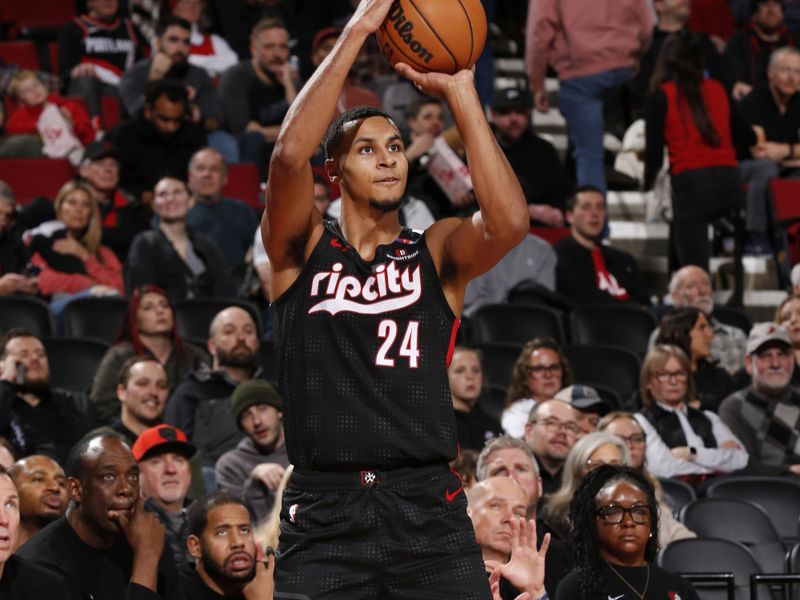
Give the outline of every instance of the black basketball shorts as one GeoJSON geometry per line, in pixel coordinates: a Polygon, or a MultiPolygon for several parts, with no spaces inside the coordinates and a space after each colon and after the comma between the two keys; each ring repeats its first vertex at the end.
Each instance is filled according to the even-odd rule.
{"type": "Polygon", "coordinates": [[[281,533],[275,571],[276,591],[286,598],[321,600],[395,599],[400,600],[490,600],[491,596],[481,554],[470,519],[466,513],[466,500],[460,478],[445,464],[415,468],[347,473],[325,473],[295,470],[284,494],[281,515],[281,533]]]}

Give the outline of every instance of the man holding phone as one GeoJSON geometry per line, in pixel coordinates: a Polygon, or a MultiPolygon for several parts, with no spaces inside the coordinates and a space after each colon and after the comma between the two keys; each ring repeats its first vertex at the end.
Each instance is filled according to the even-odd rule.
{"type": "Polygon", "coordinates": [[[95,419],[91,404],[86,395],[51,387],[48,359],[42,342],[29,331],[22,328],[15,328],[8,331],[0,340],[0,435],[8,438],[19,455],[43,454],[52,458],[63,465],[70,448],[93,427],[95,419]]]}

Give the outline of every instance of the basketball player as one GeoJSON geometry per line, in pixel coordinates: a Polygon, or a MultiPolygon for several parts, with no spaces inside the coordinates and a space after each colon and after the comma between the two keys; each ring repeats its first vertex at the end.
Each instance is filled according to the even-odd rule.
{"type": "Polygon", "coordinates": [[[362,0],[331,52],[294,101],[280,131],[270,165],[262,233],[273,270],[272,283],[273,311],[281,387],[285,400],[284,424],[288,455],[295,469],[283,498],[281,538],[276,567],[276,590],[319,600],[337,598],[490,599],[485,570],[468,516],[460,480],[446,465],[457,454],[457,435],[446,370],[454,344],[467,281],[487,270],[522,239],[529,225],[525,198],[484,117],[470,70],[453,75],[421,74],[402,64],[397,70],[424,92],[447,100],[463,138],[481,211],[469,219],[443,219],[423,233],[400,227],[398,216],[408,165],[398,127],[387,116],[373,108],[352,109],[330,123],[347,74],[365,40],[384,21],[393,0],[362,0]],[[340,186],[343,198],[340,223],[324,222],[313,204],[313,178],[309,161],[324,135],[327,173],[340,186]]]}

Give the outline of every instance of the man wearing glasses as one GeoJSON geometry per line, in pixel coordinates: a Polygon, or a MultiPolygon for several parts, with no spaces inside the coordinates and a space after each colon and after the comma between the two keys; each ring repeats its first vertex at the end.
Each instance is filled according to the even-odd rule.
{"type": "Polygon", "coordinates": [[[542,491],[545,496],[558,490],[561,485],[562,472],[564,463],[569,451],[575,443],[581,431],[575,419],[573,408],[566,402],[554,399],[537,403],[531,411],[525,427],[523,439],[533,451],[538,465],[542,482],[542,491]]]}
{"type": "Polygon", "coordinates": [[[152,191],[158,181],[165,177],[173,177],[185,181],[189,162],[193,154],[206,145],[206,135],[201,124],[192,122],[188,118],[188,91],[182,83],[167,79],[161,79],[147,84],[143,106],[133,114],[131,119],[122,122],[106,136],[118,150],[120,167],[120,187],[126,191],[149,204],[152,200],[152,191]]]}

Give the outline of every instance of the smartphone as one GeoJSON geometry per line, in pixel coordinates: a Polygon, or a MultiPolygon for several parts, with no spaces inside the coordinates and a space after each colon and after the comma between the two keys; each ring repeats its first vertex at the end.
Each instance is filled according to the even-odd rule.
{"type": "Polygon", "coordinates": [[[27,368],[23,363],[17,361],[16,365],[15,378],[15,382],[17,386],[21,386],[25,383],[27,368]]]}

